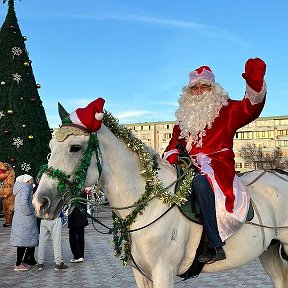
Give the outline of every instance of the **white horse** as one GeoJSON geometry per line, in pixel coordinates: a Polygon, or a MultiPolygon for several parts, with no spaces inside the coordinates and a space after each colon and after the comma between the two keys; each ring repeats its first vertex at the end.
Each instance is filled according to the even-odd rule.
{"type": "MultiPolygon", "coordinates": [[[[255,216],[252,222],[257,225],[245,223],[239,231],[227,239],[224,247],[227,259],[204,266],[202,272],[217,272],[241,266],[259,257],[264,268],[271,279],[274,287],[281,288],[287,287],[288,279],[288,269],[285,261],[280,257],[279,248],[281,244],[288,255],[288,181],[287,175],[260,170],[248,173],[240,178],[248,185],[250,195],[256,207],[255,216]]],[[[188,220],[179,210],[177,206],[172,207],[163,217],[159,217],[166,212],[169,206],[157,198],[153,198],[128,229],[137,230],[130,233],[131,253],[137,265],[131,265],[135,278],[138,287],[163,288],[174,287],[176,276],[186,272],[193,261],[201,236],[203,227],[188,220]]],[[[140,165],[139,155],[131,150],[119,135],[115,136],[107,126],[103,124],[97,133],[101,155],[101,165],[103,170],[99,179],[99,164],[94,150],[88,169],[84,186],[93,186],[99,180],[101,187],[105,192],[111,206],[118,207],[126,207],[137,202],[145,190],[146,181],[139,171],[144,168],[140,165]]],[[[67,179],[63,180],[69,186],[75,179],[75,171],[88,144],[91,135],[82,132],[77,128],[73,128],[77,135],[71,134],[63,141],[58,141],[55,137],[50,141],[51,155],[48,164],[49,168],[42,176],[33,201],[38,216],[49,219],[56,218],[65,201],[71,197],[71,191],[65,192],[65,196],[56,190],[62,176],[56,177],[57,171],[65,172],[67,179]]],[[[177,179],[174,167],[158,157],[158,176],[164,188],[177,179]]],[[[114,211],[122,220],[132,212],[133,208],[114,211]]],[[[169,189],[169,193],[174,194],[174,186],[169,189]]]]}

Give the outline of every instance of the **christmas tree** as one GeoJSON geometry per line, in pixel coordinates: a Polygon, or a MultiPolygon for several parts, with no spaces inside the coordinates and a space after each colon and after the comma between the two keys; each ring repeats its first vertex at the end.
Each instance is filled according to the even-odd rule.
{"type": "Polygon", "coordinates": [[[17,176],[25,173],[35,177],[37,174],[41,165],[47,162],[47,156],[49,152],[49,142],[51,138],[51,134],[43,105],[38,92],[40,85],[36,83],[32,69],[32,64],[25,46],[26,37],[22,35],[17,19],[14,7],[14,0],[8,0],[8,12],[0,31],[0,161],[10,163],[13,167],[17,176]]]}

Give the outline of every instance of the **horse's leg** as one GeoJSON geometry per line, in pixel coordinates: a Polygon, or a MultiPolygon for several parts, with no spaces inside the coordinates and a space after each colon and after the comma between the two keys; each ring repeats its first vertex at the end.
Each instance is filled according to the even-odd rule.
{"type": "Polygon", "coordinates": [[[175,273],[170,269],[163,264],[164,265],[160,264],[155,267],[154,268],[152,273],[153,287],[154,288],[174,288],[175,278],[175,273]]]}
{"type": "Polygon", "coordinates": [[[288,271],[283,262],[280,256],[279,252],[280,242],[278,241],[273,241],[268,248],[266,252],[265,250],[259,257],[261,263],[263,267],[271,279],[272,282],[275,288],[283,288],[287,287],[288,275],[288,271]]]}
{"type": "Polygon", "coordinates": [[[136,268],[132,267],[132,269],[136,283],[138,288],[153,288],[153,283],[147,278],[136,268]]]}

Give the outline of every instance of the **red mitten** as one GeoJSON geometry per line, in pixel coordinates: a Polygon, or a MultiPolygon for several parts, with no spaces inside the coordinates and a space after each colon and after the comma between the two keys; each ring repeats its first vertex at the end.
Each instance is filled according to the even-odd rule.
{"type": "Polygon", "coordinates": [[[266,70],[266,66],[265,62],[261,59],[260,58],[256,58],[254,59],[250,59],[246,62],[245,67],[245,73],[242,74],[242,76],[246,81],[249,86],[256,92],[260,92],[263,86],[264,77],[266,70]]]}

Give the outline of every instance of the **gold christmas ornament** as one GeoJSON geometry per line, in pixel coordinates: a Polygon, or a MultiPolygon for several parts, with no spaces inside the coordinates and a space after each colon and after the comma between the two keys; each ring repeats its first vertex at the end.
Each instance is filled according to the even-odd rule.
{"type": "Polygon", "coordinates": [[[29,135],[28,138],[30,140],[32,140],[34,138],[33,135],[29,135]]]}
{"type": "Polygon", "coordinates": [[[8,115],[12,115],[14,113],[12,109],[9,109],[7,112],[8,115]]]}
{"type": "Polygon", "coordinates": [[[24,66],[27,67],[30,65],[29,62],[24,62],[24,66]]]}
{"type": "Polygon", "coordinates": [[[38,89],[42,87],[41,86],[38,82],[36,85],[36,86],[38,89]]]}

